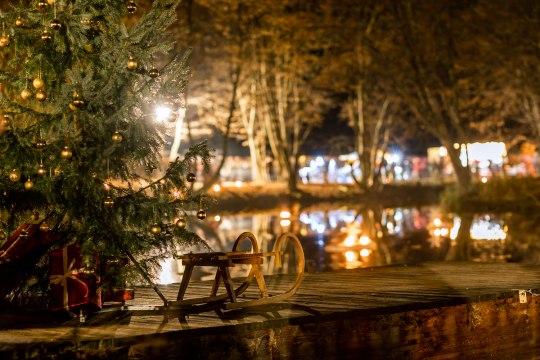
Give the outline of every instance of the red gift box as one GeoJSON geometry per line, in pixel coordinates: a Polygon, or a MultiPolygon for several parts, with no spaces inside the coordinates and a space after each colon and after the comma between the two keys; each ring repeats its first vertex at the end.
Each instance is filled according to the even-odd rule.
{"type": "Polygon", "coordinates": [[[90,307],[93,310],[98,310],[102,308],[101,297],[101,293],[99,289],[99,277],[93,272],[83,266],[79,247],[75,244],[49,252],[50,262],[50,286],[52,297],[50,306],[51,310],[64,309],[73,315],[71,309],[75,307],[84,306],[90,307]]]}
{"type": "Polygon", "coordinates": [[[51,231],[43,231],[39,230],[40,224],[36,224],[24,223],[0,246],[0,260],[5,261],[13,261],[13,262],[30,257],[35,253],[39,253],[43,250],[44,255],[46,249],[55,241],[55,234],[51,231]]]}

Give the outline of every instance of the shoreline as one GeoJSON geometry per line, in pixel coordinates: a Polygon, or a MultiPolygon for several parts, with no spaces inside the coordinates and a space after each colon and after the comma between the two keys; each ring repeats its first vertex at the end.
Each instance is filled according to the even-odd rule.
{"type": "Polygon", "coordinates": [[[253,184],[236,187],[223,188],[219,192],[209,191],[209,195],[213,198],[214,202],[209,208],[210,212],[230,213],[262,211],[290,207],[294,205],[304,209],[314,206],[343,205],[365,205],[369,206],[378,205],[385,207],[404,206],[415,206],[435,204],[440,203],[440,196],[446,185],[429,185],[417,183],[412,183],[393,185],[386,185],[380,192],[372,193],[364,192],[354,185],[348,184],[299,184],[300,193],[294,195],[288,194],[286,184],[274,183],[269,184],[253,184]]]}

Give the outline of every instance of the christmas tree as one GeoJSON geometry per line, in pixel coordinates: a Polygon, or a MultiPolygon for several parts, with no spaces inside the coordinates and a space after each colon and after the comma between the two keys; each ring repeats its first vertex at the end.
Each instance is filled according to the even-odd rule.
{"type": "Polygon", "coordinates": [[[74,243],[79,246],[87,269],[91,268],[95,258],[106,259],[130,258],[142,274],[150,274],[154,266],[180,244],[191,243],[200,239],[185,228],[191,217],[204,219],[207,199],[193,189],[197,169],[207,169],[211,157],[205,143],[191,147],[182,157],[163,165],[160,154],[168,140],[168,128],[180,111],[188,74],[187,53],[174,51],[174,39],[168,38],[166,30],[176,21],[177,0],[157,0],[143,9],[134,1],[113,0],[33,0],[10,5],[0,16],[0,80],[1,84],[0,165],[1,207],[0,244],[7,242],[10,236],[22,223],[34,223],[40,235],[29,234],[20,228],[11,241],[26,241],[25,246],[5,247],[0,253],[1,297],[10,300],[15,292],[29,294],[34,287],[42,289],[48,286],[47,251],[74,243]],[[156,122],[155,108],[165,111],[165,123],[156,122]]]}

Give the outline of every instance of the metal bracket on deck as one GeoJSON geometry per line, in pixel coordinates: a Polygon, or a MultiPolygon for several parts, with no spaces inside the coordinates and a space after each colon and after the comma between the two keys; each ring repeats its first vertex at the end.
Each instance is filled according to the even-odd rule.
{"type": "Polygon", "coordinates": [[[525,290],[519,290],[519,299],[520,303],[527,303],[527,291],[525,290]]]}

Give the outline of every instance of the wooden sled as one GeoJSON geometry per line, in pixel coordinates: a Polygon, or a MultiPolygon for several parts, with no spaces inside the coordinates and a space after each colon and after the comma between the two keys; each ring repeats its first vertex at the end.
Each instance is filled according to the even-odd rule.
{"type": "Polygon", "coordinates": [[[244,232],[236,239],[231,252],[192,253],[176,256],[182,260],[185,269],[176,300],[167,301],[167,308],[187,309],[201,305],[216,303],[223,309],[237,309],[280,302],[294,295],[300,286],[304,275],[305,260],[303,250],[299,240],[292,232],[285,233],[278,237],[272,252],[264,253],[260,252],[255,236],[249,232],[244,232]],[[293,285],[284,293],[273,295],[268,293],[261,267],[265,257],[275,257],[276,268],[282,268],[282,248],[287,241],[291,241],[297,254],[297,276],[293,285]],[[188,287],[193,270],[195,266],[207,266],[218,267],[209,297],[183,299],[188,287]],[[239,264],[247,264],[251,265],[249,272],[242,284],[234,288],[229,269],[239,264]],[[248,300],[240,300],[239,296],[246,291],[254,279],[257,283],[259,291],[259,298],[248,300]],[[250,240],[252,248],[251,252],[238,251],[240,244],[246,240],[250,240]],[[227,292],[217,294],[222,281],[227,292]]]}

